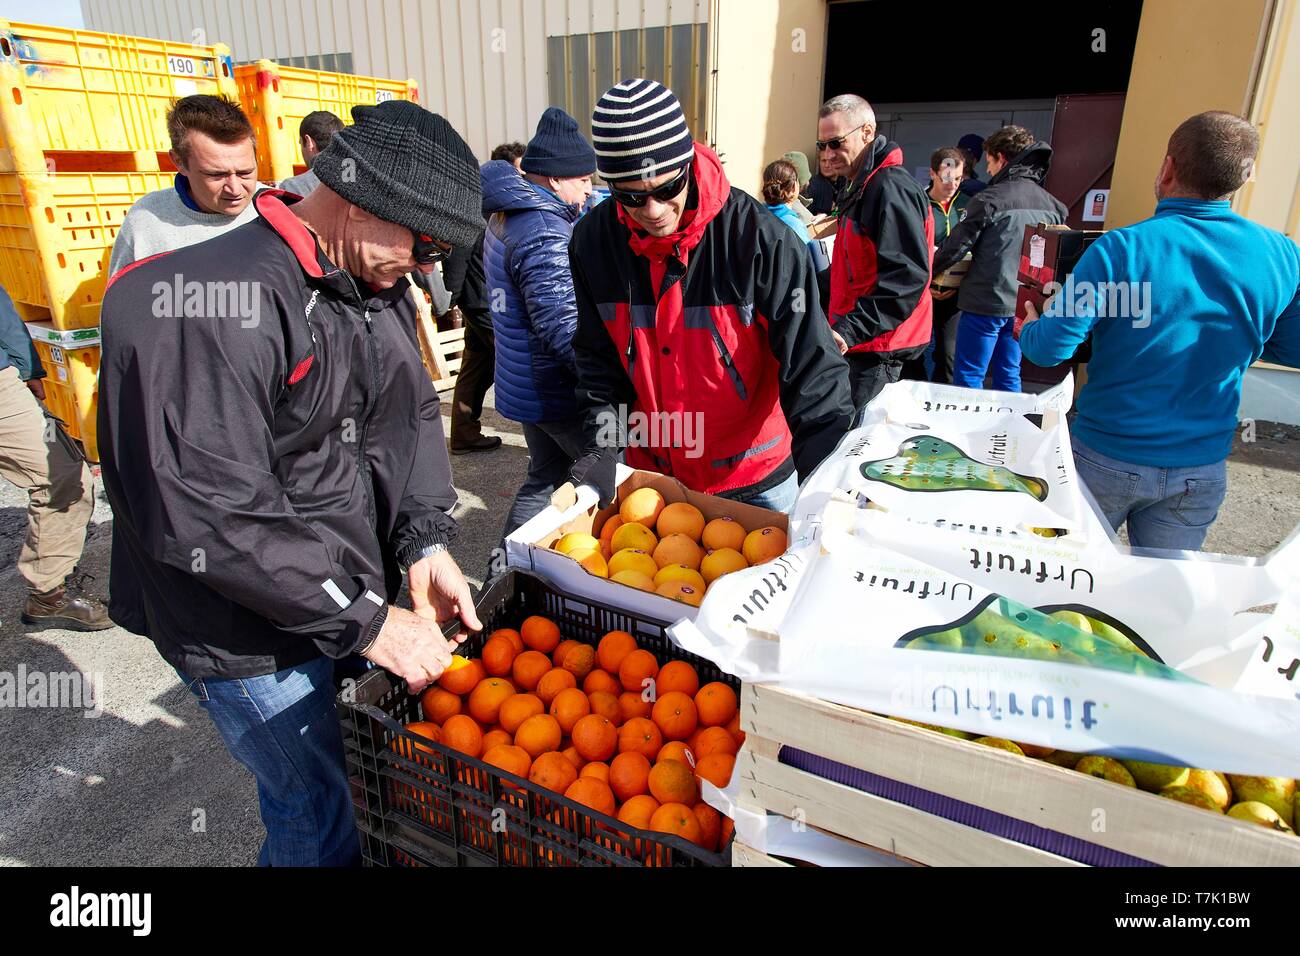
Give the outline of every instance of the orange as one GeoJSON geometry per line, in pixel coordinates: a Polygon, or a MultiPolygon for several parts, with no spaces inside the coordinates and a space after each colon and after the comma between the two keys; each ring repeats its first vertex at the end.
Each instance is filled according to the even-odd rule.
{"type": "Polygon", "coordinates": [[[511,641],[514,646],[517,653],[522,653],[526,648],[518,631],[510,628],[501,628],[492,632],[489,638],[504,637],[511,641]]]}
{"type": "Polygon", "coordinates": [[[640,753],[631,751],[618,754],[609,764],[610,787],[621,802],[638,795],[648,793],[648,781],[652,768],[648,759],[640,753]]]}
{"type": "MultiPolygon", "coordinates": [[[[499,769],[523,778],[528,778],[532,760],[524,749],[511,745],[499,745],[486,751],[482,758],[484,762],[499,769]]],[[[518,789],[514,784],[508,784],[513,789],[518,789]]]]}
{"type": "Polygon", "coordinates": [[[624,522],[620,515],[615,514],[607,518],[600,528],[599,539],[602,545],[609,546],[611,543],[613,535],[624,522]]]}
{"type": "MultiPolygon", "coordinates": [[[[441,730],[436,724],[426,721],[418,721],[406,724],[404,729],[411,733],[436,743],[441,741],[441,730]]],[[[412,744],[403,738],[394,738],[390,748],[408,758],[412,756],[412,744]]],[[[414,749],[424,753],[434,753],[432,749],[416,743],[414,749]]]]}
{"type": "Polygon", "coordinates": [[[462,711],[462,702],[460,697],[438,686],[434,685],[425,690],[421,696],[421,706],[426,719],[440,725],[448,718],[462,711]]]}
{"type": "Polygon", "coordinates": [[[504,730],[513,735],[517,732],[520,725],[530,717],[545,713],[546,708],[540,698],[533,694],[521,694],[513,695],[502,702],[498,714],[499,723],[504,730]]]}
{"type": "Polygon", "coordinates": [[[694,540],[684,534],[674,534],[660,540],[651,555],[660,569],[670,565],[684,565],[698,572],[705,552],[694,540]]]}
{"type": "Polygon", "coordinates": [[[561,751],[564,757],[574,766],[575,770],[579,771],[584,767],[586,762],[572,745],[566,747],[561,751]]]}
{"type": "Polygon", "coordinates": [[[514,660],[512,667],[512,680],[524,691],[533,691],[544,674],[548,672],[553,666],[551,661],[544,653],[530,649],[518,655],[514,660]]]}
{"type": "Polygon", "coordinates": [[[489,639],[483,648],[482,657],[483,666],[489,676],[499,677],[508,675],[511,671],[512,664],[518,653],[510,639],[505,636],[496,636],[489,639]]]}
{"type": "Polygon", "coordinates": [[[696,757],[688,744],[683,741],[670,741],[661,748],[655,759],[655,764],[668,760],[673,760],[683,763],[693,771],[696,763],[696,757]]]}
{"type": "Polygon", "coordinates": [[[441,675],[438,682],[439,686],[451,693],[462,696],[470,693],[487,675],[481,662],[477,659],[471,659],[466,664],[449,668],[441,675]]]}
{"type": "Polygon", "coordinates": [[[720,577],[747,568],[748,565],[742,553],[730,548],[711,550],[704,558],[700,567],[701,574],[707,585],[711,584],[720,577]]]}
{"type": "Polygon", "coordinates": [[[571,647],[579,646],[581,642],[570,639],[566,639],[561,641],[554,651],[551,655],[553,666],[558,667],[562,666],[564,656],[571,647]]]}
{"type": "Polygon", "coordinates": [[[662,538],[675,534],[682,534],[694,541],[698,542],[706,525],[704,515],[694,506],[685,502],[676,502],[668,505],[662,510],[656,523],[656,533],[662,538]]]}
{"type": "Polygon", "coordinates": [[[737,701],[735,692],[727,684],[720,682],[712,682],[702,687],[695,698],[699,721],[704,726],[722,726],[728,723],[737,712],[737,701]]]}
{"type": "Polygon", "coordinates": [[[582,682],[582,689],[589,695],[599,692],[609,693],[615,696],[622,692],[622,687],[618,680],[606,671],[599,669],[593,669],[582,682]]]}
{"type": "Polygon", "coordinates": [[[650,553],[644,550],[628,548],[615,553],[609,564],[609,570],[611,575],[630,570],[639,572],[653,578],[659,567],[650,553]]]}
{"type": "Polygon", "coordinates": [[[737,743],[738,747],[743,745],[746,735],[740,728],[740,721],[738,711],[724,727],[730,732],[737,743]]]}
{"type": "Polygon", "coordinates": [[[675,691],[679,691],[693,697],[698,691],[700,686],[698,674],[692,665],[684,661],[670,661],[661,668],[656,677],[656,692],[660,695],[675,691]]]}
{"type": "Polygon", "coordinates": [[[633,828],[643,830],[649,829],[653,815],[659,808],[661,804],[648,794],[638,794],[624,802],[618,813],[618,820],[633,828]]]}
{"type": "Polygon", "coordinates": [[[725,789],[730,780],[734,767],[735,757],[731,755],[722,753],[713,753],[706,757],[699,758],[695,770],[696,776],[709,781],[720,789],[725,789]]]}
{"type": "Polygon", "coordinates": [[[520,628],[520,634],[526,646],[534,650],[549,654],[558,646],[561,638],[557,625],[549,619],[539,615],[527,617],[520,628]]]}
{"type": "Polygon", "coordinates": [[[467,710],[470,716],[485,726],[490,726],[499,722],[499,710],[504,701],[515,694],[515,688],[509,681],[495,677],[489,677],[480,682],[469,695],[467,710]]]}
{"type": "Polygon", "coordinates": [[[683,803],[692,805],[698,800],[698,789],[694,773],[686,764],[675,760],[666,760],[654,765],[648,776],[648,785],[651,795],[662,803],[683,803]]]}
{"type": "Polygon", "coordinates": [[[564,535],[552,546],[552,550],[567,555],[579,550],[598,550],[600,541],[588,533],[572,532],[564,535]]]}
{"type": "Polygon", "coordinates": [[[696,607],[700,606],[704,596],[705,586],[699,586],[679,580],[669,580],[659,585],[655,590],[658,595],[696,607]]]}
{"type": "Polygon", "coordinates": [[[745,559],[752,566],[774,559],[784,553],[787,547],[787,537],[784,531],[774,526],[770,526],[748,533],[741,550],[745,559]]]}
{"type": "Polygon", "coordinates": [[[637,523],[624,523],[613,535],[609,545],[614,556],[625,550],[635,550],[651,554],[658,543],[658,538],[649,528],[637,523]]]}
{"type": "Polygon", "coordinates": [[[605,561],[607,566],[613,555],[610,544],[602,541],[599,548],[599,553],[605,561]]]}
{"type": "Polygon", "coordinates": [[[617,696],[604,691],[597,691],[588,695],[588,700],[591,713],[596,714],[605,718],[616,725],[622,721],[622,715],[617,696]]]}
{"type": "Polygon", "coordinates": [[[652,720],[660,730],[666,740],[683,740],[693,733],[698,723],[698,718],[694,702],[690,696],[679,691],[671,691],[667,693],[660,693],[652,709],[652,720]]]}
{"type": "Polygon", "coordinates": [[[721,820],[721,828],[718,846],[720,852],[726,849],[731,842],[734,835],[735,829],[734,822],[731,818],[724,815],[721,820]]]}
{"type": "Polygon", "coordinates": [[[694,804],[693,811],[700,825],[701,831],[701,838],[700,845],[705,849],[711,852],[718,852],[719,848],[718,843],[721,831],[722,815],[710,805],[702,801],[694,804]]]}
{"type": "Polygon", "coordinates": [[[634,751],[643,755],[648,761],[654,758],[664,743],[662,734],[658,728],[651,720],[637,717],[627,721],[619,730],[618,747],[620,753],[634,751]]]}
{"type": "Polygon", "coordinates": [[[567,651],[563,657],[559,666],[575,675],[576,681],[582,681],[595,669],[596,659],[595,648],[590,645],[580,643],[567,651]]]}
{"type": "Polygon", "coordinates": [[[485,754],[496,746],[513,744],[513,738],[511,734],[499,726],[492,729],[483,735],[482,751],[485,754]]]}
{"type": "Polygon", "coordinates": [[[648,528],[653,528],[665,506],[664,498],[660,493],[652,488],[645,487],[634,491],[625,497],[621,503],[619,513],[624,523],[636,522],[648,528]]]}
{"type": "Polygon", "coordinates": [[[578,720],[588,715],[591,709],[587,695],[575,687],[562,690],[554,698],[549,708],[549,714],[555,718],[564,734],[571,733],[578,720]]]}
{"type": "Polygon", "coordinates": [[[659,665],[653,654],[646,650],[637,649],[625,656],[618,668],[618,676],[625,691],[642,692],[657,675],[659,670],[659,665]]]}
{"type": "Polygon", "coordinates": [[[621,716],[620,724],[637,717],[649,718],[652,714],[653,704],[643,698],[642,693],[629,691],[619,695],[618,700],[621,716]]]}
{"type": "Polygon", "coordinates": [[[569,671],[559,668],[553,668],[544,674],[535,689],[536,693],[548,707],[558,693],[567,688],[577,688],[577,678],[569,671]]]}
{"type": "Polygon", "coordinates": [[[697,588],[701,591],[705,589],[706,583],[699,571],[688,564],[680,563],[672,563],[663,565],[655,576],[654,581],[657,588],[669,582],[681,582],[697,588]]]}
{"type": "Polygon", "coordinates": [[[588,573],[599,577],[606,578],[610,577],[607,561],[603,553],[598,549],[572,551],[568,556],[580,564],[588,573]]]}
{"type": "Polygon", "coordinates": [[[730,732],[725,727],[719,726],[705,728],[700,734],[696,743],[696,757],[701,759],[714,753],[720,753],[734,757],[740,747],[730,732]]]}
{"type": "Polygon", "coordinates": [[[739,551],[742,547],[747,533],[743,526],[732,518],[724,516],[711,520],[705,527],[701,536],[701,543],[706,550],[714,550],[729,548],[739,551]]]}
{"type": "Polygon", "coordinates": [[[515,734],[515,745],[521,747],[534,759],[546,752],[560,749],[562,734],[558,721],[550,715],[542,714],[530,717],[521,724],[515,734]]]}
{"type": "Polygon", "coordinates": [[[483,735],[478,725],[471,717],[462,714],[453,716],[443,725],[440,742],[452,749],[476,758],[482,753],[483,735]]]}
{"type": "Polygon", "coordinates": [[[632,570],[625,570],[610,576],[611,581],[649,593],[653,593],[655,589],[653,578],[641,572],[632,570]]]}
{"type": "Polygon", "coordinates": [[[616,630],[604,634],[597,647],[597,657],[600,668],[611,674],[617,674],[621,663],[626,656],[637,649],[637,644],[634,638],[626,631],[616,630]]]}
{"type": "Polygon", "coordinates": [[[561,794],[577,779],[578,772],[570,761],[561,752],[547,752],[534,759],[527,778],[533,783],[561,794]]]}
{"type": "Polygon", "coordinates": [[[579,777],[595,777],[608,785],[610,773],[610,769],[607,763],[600,761],[593,761],[585,763],[579,773],[579,777]]]}
{"type": "Polygon", "coordinates": [[[691,806],[680,803],[669,803],[661,806],[652,816],[649,828],[652,832],[659,832],[683,838],[698,845],[702,837],[700,825],[691,806]]]}
{"type": "Polygon", "coordinates": [[[707,728],[700,726],[689,736],[686,741],[687,746],[694,752],[698,745],[698,741],[703,732],[707,728]]]}
{"type": "Polygon", "coordinates": [[[612,817],[616,811],[616,804],[613,793],[607,784],[597,778],[580,776],[564,791],[564,796],[597,812],[612,817]]]}
{"type": "Polygon", "coordinates": [[[599,714],[590,714],[579,719],[571,731],[572,743],[579,755],[585,759],[595,761],[607,761],[617,752],[618,742],[618,732],[614,723],[599,714]]]}

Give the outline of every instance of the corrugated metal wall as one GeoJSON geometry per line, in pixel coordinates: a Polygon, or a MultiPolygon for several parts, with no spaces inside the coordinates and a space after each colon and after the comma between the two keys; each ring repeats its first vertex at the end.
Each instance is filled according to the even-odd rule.
{"type": "MultiPolygon", "coordinates": [[[[355,74],[418,80],[422,105],[446,116],[483,160],[499,142],[528,139],[554,88],[547,71],[547,38],[593,34],[586,63],[578,56],[565,59],[571,112],[580,113],[575,97],[586,98],[586,119],[608,71],[596,35],[615,34],[623,43],[626,32],[707,23],[709,0],[81,0],[87,28],[190,42],[225,42],[239,61],[350,53],[355,74]]],[[[697,136],[703,139],[704,87],[707,74],[701,28],[693,31],[692,76],[699,82],[697,136]]],[[[653,75],[654,63],[646,62],[646,75],[653,75]]],[[[671,43],[664,56],[672,59],[671,43]]]]}

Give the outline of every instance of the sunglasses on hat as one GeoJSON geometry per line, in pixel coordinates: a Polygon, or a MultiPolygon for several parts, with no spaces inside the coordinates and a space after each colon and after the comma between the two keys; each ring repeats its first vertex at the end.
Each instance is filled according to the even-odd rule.
{"type": "Polygon", "coordinates": [[[653,189],[645,191],[629,191],[621,189],[611,183],[609,186],[610,194],[618,203],[626,207],[637,208],[643,207],[651,197],[659,202],[666,202],[676,197],[681,191],[688,180],[692,165],[688,163],[669,181],[653,189]]]}
{"type": "Polygon", "coordinates": [[[427,265],[434,264],[446,258],[454,250],[449,245],[445,247],[437,241],[426,235],[412,233],[414,238],[412,254],[415,261],[418,265],[427,265]]]}
{"type": "Polygon", "coordinates": [[[865,128],[866,124],[862,126],[858,127],[848,132],[842,136],[823,141],[818,139],[816,142],[816,148],[819,153],[827,149],[836,150],[841,148],[851,134],[861,129],[865,128]]]}

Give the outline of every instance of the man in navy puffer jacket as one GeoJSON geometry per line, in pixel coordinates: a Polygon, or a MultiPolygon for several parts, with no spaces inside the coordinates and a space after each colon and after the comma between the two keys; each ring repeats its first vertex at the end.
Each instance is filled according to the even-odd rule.
{"type": "Polygon", "coordinates": [[[522,175],[509,163],[495,160],[482,166],[483,214],[489,222],[483,245],[487,291],[496,337],[496,410],[505,417],[521,423],[530,456],[529,470],[509,512],[504,532],[506,537],[545,507],[584,447],[575,394],[577,380],[572,340],[578,319],[567,250],[573,227],[592,192],[591,177],[596,168],[596,155],[571,116],[557,108],[548,108],[544,114],[521,162],[522,175]]]}

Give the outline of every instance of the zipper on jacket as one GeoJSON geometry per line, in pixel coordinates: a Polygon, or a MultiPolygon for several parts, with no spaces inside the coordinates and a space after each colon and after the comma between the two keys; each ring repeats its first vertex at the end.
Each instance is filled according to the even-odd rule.
{"type": "Polygon", "coordinates": [[[377,528],[377,516],[374,499],[373,484],[369,466],[365,460],[365,449],[369,423],[377,395],[378,385],[377,365],[373,335],[373,324],[370,312],[351,275],[345,271],[362,312],[366,333],[366,353],[370,387],[357,444],[357,468],[366,498],[368,520],[372,528],[377,528]]]}
{"type": "Polygon", "coordinates": [[[726,371],[741,400],[747,402],[747,392],[742,378],[735,366],[731,355],[726,347],[715,320],[710,317],[710,330],[715,347],[726,371]]]}

